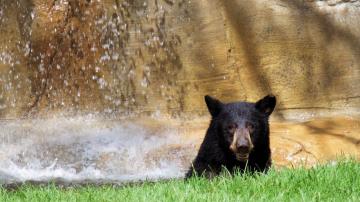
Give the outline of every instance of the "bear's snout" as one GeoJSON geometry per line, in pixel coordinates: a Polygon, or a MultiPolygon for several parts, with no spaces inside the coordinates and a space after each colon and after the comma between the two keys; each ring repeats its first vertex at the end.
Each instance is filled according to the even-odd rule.
{"type": "Polygon", "coordinates": [[[253,149],[253,145],[250,137],[250,133],[248,129],[244,128],[241,128],[236,130],[233,136],[233,140],[230,146],[230,150],[235,154],[236,159],[240,161],[244,161],[248,160],[249,155],[252,149],[253,149]]]}
{"type": "Polygon", "coordinates": [[[237,151],[240,153],[245,154],[250,153],[250,148],[249,144],[244,144],[242,145],[238,145],[237,147],[237,151]]]}

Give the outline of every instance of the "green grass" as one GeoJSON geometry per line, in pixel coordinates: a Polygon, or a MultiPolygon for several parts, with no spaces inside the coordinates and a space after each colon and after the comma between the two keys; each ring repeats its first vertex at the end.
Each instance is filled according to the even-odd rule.
{"type": "Polygon", "coordinates": [[[240,174],[232,177],[228,176],[226,173],[211,180],[200,178],[194,178],[187,181],[179,180],[175,180],[153,183],[146,183],[135,185],[130,185],[121,187],[107,186],[89,186],[73,188],[59,188],[53,185],[41,186],[23,185],[18,189],[10,191],[0,187],[0,201],[107,201],[360,201],[360,163],[353,160],[342,160],[334,164],[330,163],[310,169],[302,168],[290,169],[272,170],[266,175],[262,174],[253,176],[243,175],[240,174]]]}

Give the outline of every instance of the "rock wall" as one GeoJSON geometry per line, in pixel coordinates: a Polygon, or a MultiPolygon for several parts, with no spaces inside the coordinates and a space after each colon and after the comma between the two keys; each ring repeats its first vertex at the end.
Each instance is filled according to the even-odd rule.
{"type": "Polygon", "coordinates": [[[203,100],[206,93],[226,101],[245,100],[254,101],[269,93],[276,95],[279,101],[275,118],[282,119],[306,119],[311,117],[341,115],[360,116],[360,0],[339,1],[267,0],[246,1],[242,0],[227,1],[223,0],[192,1],[182,0],[108,0],[104,1],[48,0],[20,0],[14,1],[0,0],[0,118],[9,118],[47,115],[57,112],[75,114],[93,112],[109,115],[150,115],[154,116],[169,115],[175,117],[190,117],[207,113],[203,100]]]}

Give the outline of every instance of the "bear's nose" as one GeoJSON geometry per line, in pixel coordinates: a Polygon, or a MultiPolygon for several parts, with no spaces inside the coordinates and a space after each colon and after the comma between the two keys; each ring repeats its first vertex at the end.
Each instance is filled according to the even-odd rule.
{"type": "Polygon", "coordinates": [[[240,154],[241,153],[246,154],[250,152],[250,148],[249,145],[243,144],[242,145],[238,145],[237,150],[240,154]]]}

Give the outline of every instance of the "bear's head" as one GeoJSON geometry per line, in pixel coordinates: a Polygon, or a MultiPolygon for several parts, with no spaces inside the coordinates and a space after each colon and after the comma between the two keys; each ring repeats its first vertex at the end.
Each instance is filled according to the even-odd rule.
{"type": "Polygon", "coordinates": [[[232,152],[238,161],[247,161],[250,153],[254,150],[261,148],[262,145],[269,145],[269,129],[268,120],[276,105],[276,100],[275,96],[269,95],[261,99],[255,103],[244,102],[224,103],[207,95],[205,97],[205,101],[212,118],[211,124],[216,128],[216,133],[219,137],[220,143],[232,152]]]}

